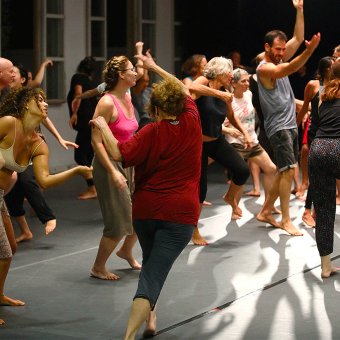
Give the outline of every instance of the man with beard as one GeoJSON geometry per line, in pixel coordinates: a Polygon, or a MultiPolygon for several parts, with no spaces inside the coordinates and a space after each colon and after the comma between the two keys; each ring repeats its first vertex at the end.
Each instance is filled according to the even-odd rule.
{"type": "Polygon", "coordinates": [[[289,62],[287,62],[295,53],[304,39],[304,31],[303,0],[293,0],[293,4],[297,11],[296,21],[293,38],[288,41],[286,35],[281,31],[275,30],[267,33],[264,40],[265,44],[265,55],[263,60],[257,67],[258,86],[260,101],[264,117],[264,123],[266,132],[273,150],[278,170],[273,182],[267,198],[262,208],[261,212],[257,215],[257,219],[262,222],[269,223],[274,226],[282,229],[294,236],[304,235],[296,229],[291,220],[289,212],[289,205],[292,181],[298,157],[298,135],[296,121],[296,111],[295,100],[293,92],[289,82],[288,76],[296,71],[306,63],[319,43],[320,39],[320,32],[309,41],[305,41],[306,49],[298,56],[289,62]],[[273,205],[279,196],[282,213],[282,220],[279,224],[273,217],[271,211],[273,205]]]}

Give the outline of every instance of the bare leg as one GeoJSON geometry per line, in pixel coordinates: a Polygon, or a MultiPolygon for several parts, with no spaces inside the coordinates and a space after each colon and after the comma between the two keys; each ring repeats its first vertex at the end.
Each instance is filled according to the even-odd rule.
{"type": "Polygon", "coordinates": [[[14,217],[21,231],[21,234],[16,238],[16,242],[18,243],[24,241],[28,241],[32,239],[33,237],[33,235],[30,230],[26,220],[25,215],[21,216],[16,216],[14,217]]]}
{"type": "Polygon", "coordinates": [[[146,320],[146,326],[143,333],[143,337],[151,337],[156,335],[157,334],[156,329],[156,312],[157,302],[152,312],[151,310],[146,320]]]}
{"type": "MultiPolygon", "coordinates": [[[[238,205],[242,196],[243,191],[244,189],[244,185],[240,186],[235,196],[235,198],[237,205],[238,205]]],[[[242,217],[240,216],[239,215],[234,213],[234,211],[232,211],[231,219],[234,220],[240,219],[242,217]]]]}
{"type": "Polygon", "coordinates": [[[280,173],[280,178],[281,176],[279,188],[280,196],[280,201],[282,213],[282,220],[280,226],[280,228],[284,230],[290,234],[294,236],[302,236],[303,234],[296,229],[291,220],[289,212],[290,193],[291,187],[292,179],[294,175],[294,169],[288,169],[280,173]]]}
{"type": "Polygon", "coordinates": [[[236,200],[236,194],[238,193],[239,189],[241,186],[236,185],[232,180],[228,191],[223,197],[224,201],[232,206],[232,213],[242,217],[242,210],[240,209],[236,200]]]}
{"type": "MultiPolygon", "coordinates": [[[[195,229],[192,237],[192,242],[196,245],[206,245],[210,244],[200,235],[197,225],[195,229]]],[[[199,212],[200,215],[202,210],[203,205],[204,204],[200,203],[199,212]]]]}
{"type": "Polygon", "coordinates": [[[340,205],[340,180],[336,179],[337,193],[336,200],[336,204],[339,205],[340,205]]]}
{"type": "Polygon", "coordinates": [[[143,324],[147,319],[150,313],[151,309],[150,303],[149,300],[142,298],[136,298],[133,302],[130,314],[126,333],[124,339],[125,340],[131,340],[135,339],[136,334],[143,324]]]}
{"type": "Polygon", "coordinates": [[[88,199],[95,198],[97,197],[97,193],[94,185],[90,185],[92,186],[89,186],[87,190],[84,192],[78,195],[78,199],[88,199]]]}
{"type": "Polygon", "coordinates": [[[261,193],[260,192],[260,167],[251,159],[248,160],[248,164],[251,172],[251,176],[253,181],[253,184],[254,188],[250,191],[244,194],[247,196],[254,196],[259,197],[261,193]]]}
{"type": "Polygon", "coordinates": [[[290,192],[293,194],[295,194],[300,190],[301,184],[300,185],[299,171],[299,166],[297,161],[296,166],[294,169],[293,177],[294,181],[294,190],[293,188],[290,192]]]}
{"type": "MultiPolygon", "coordinates": [[[[4,295],[4,286],[10,266],[12,258],[7,258],[5,259],[0,259],[0,305],[13,306],[22,306],[26,304],[19,300],[14,300],[4,295]]],[[[2,217],[7,237],[11,247],[13,255],[16,251],[17,247],[15,240],[13,228],[9,216],[3,216],[2,217]]]]}
{"type": "Polygon", "coordinates": [[[141,268],[141,265],[137,262],[133,256],[132,251],[133,247],[137,240],[138,239],[136,234],[134,230],[132,235],[128,235],[126,236],[124,242],[122,246],[116,253],[116,255],[123,259],[125,259],[129,264],[132,268],[139,269],[141,268]]]}
{"type": "Polygon", "coordinates": [[[305,210],[302,216],[302,219],[308,226],[315,227],[315,221],[313,217],[312,216],[311,209],[305,209],[305,210]]]}
{"type": "Polygon", "coordinates": [[[108,259],[122,238],[122,236],[113,238],[109,238],[104,236],[102,236],[99,247],[96,259],[94,264],[90,272],[92,276],[100,279],[107,280],[115,280],[120,278],[111,272],[107,271],[105,266],[108,259]]]}
{"type": "Polygon", "coordinates": [[[330,254],[326,256],[321,256],[321,268],[322,270],[321,277],[326,278],[333,274],[337,273],[339,271],[339,267],[333,267],[331,264],[330,254]]]}
{"type": "Polygon", "coordinates": [[[308,152],[309,154],[308,144],[303,144],[301,151],[301,160],[302,180],[302,184],[299,190],[296,192],[296,196],[298,197],[302,197],[307,189],[308,189],[309,182],[308,175],[307,162],[308,164],[308,152]]]}

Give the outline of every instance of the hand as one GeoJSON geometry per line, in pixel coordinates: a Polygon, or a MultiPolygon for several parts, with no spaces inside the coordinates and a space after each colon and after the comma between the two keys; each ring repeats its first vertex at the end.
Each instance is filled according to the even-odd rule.
{"type": "Polygon", "coordinates": [[[93,167],[91,166],[92,167],[83,166],[79,166],[77,167],[78,171],[78,174],[85,178],[86,179],[91,179],[92,177],[92,173],[93,167]]]}
{"type": "Polygon", "coordinates": [[[70,119],[69,124],[72,129],[74,128],[73,125],[77,125],[77,115],[75,114],[73,114],[70,119]]]}
{"type": "Polygon", "coordinates": [[[143,65],[140,66],[146,69],[151,70],[155,65],[156,67],[156,64],[153,59],[149,51],[149,49],[146,53],[146,55],[140,54],[135,55],[134,58],[136,58],[141,61],[142,61],[143,65]]]}
{"type": "Polygon", "coordinates": [[[74,98],[71,104],[72,112],[72,113],[76,113],[78,111],[81,101],[81,99],[74,98]]]}
{"type": "Polygon", "coordinates": [[[227,133],[233,137],[234,138],[238,138],[241,134],[242,133],[238,130],[234,128],[227,128],[227,133]]]}
{"type": "Polygon", "coordinates": [[[2,155],[0,151],[0,169],[4,167],[5,163],[5,160],[2,155]]]}
{"type": "Polygon", "coordinates": [[[315,35],[314,35],[310,41],[305,40],[306,50],[311,53],[316,49],[319,44],[321,38],[321,34],[319,33],[315,35]]]}
{"type": "Polygon", "coordinates": [[[304,10],[303,9],[303,0],[293,0],[293,4],[296,9],[304,10]]]}
{"type": "Polygon", "coordinates": [[[89,124],[94,126],[101,130],[103,128],[108,125],[107,124],[107,123],[104,117],[103,116],[99,116],[94,119],[89,121],[89,124]]]}
{"type": "Polygon", "coordinates": [[[144,42],[137,42],[135,46],[136,48],[137,54],[142,54],[142,53],[144,42]]]}
{"type": "Polygon", "coordinates": [[[234,96],[234,95],[229,92],[219,91],[221,92],[220,97],[220,99],[227,103],[227,104],[231,104],[233,100],[234,96]]]}
{"type": "Polygon", "coordinates": [[[248,132],[247,131],[244,135],[244,143],[245,149],[251,149],[253,146],[253,141],[250,136],[248,132]]]}
{"type": "Polygon", "coordinates": [[[77,148],[80,146],[72,142],[66,141],[64,139],[60,139],[62,140],[59,140],[59,142],[63,148],[64,147],[67,151],[68,150],[68,146],[75,147],[73,148],[77,148]]]}
{"type": "Polygon", "coordinates": [[[45,67],[48,66],[53,66],[53,64],[52,60],[47,59],[42,63],[45,67]]]}
{"type": "Polygon", "coordinates": [[[127,186],[127,180],[120,172],[116,171],[112,174],[112,175],[114,183],[117,189],[122,190],[126,188],[127,186]]]}

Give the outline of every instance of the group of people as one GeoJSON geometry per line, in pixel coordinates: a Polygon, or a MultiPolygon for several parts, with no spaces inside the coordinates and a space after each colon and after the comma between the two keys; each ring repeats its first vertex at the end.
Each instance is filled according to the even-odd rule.
{"type": "MultiPolygon", "coordinates": [[[[265,37],[264,51],[259,56],[256,74],[250,76],[242,65],[234,66],[232,60],[218,56],[208,61],[204,55],[193,55],[182,67],[189,76],[181,81],[157,65],[148,51],[143,55],[143,43],[136,43],[136,66],[125,56],[112,57],[103,70],[103,83],[97,89],[89,82],[94,69],[92,58],[85,58],[79,65],[77,74],[72,78],[68,100],[71,116],[69,125],[77,130],[76,160],[79,166],[52,176],[48,171],[48,148],[36,128],[47,119],[47,107],[45,95],[40,89],[22,86],[8,93],[0,106],[0,204],[2,216],[0,227],[0,305],[24,305],[21,301],[13,300],[3,295],[3,287],[16,246],[13,230],[4,201],[13,184],[13,172],[22,173],[32,161],[35,179],[42,188],[58,185],[79,173],[87,180],[88,190],[79,195],[80,199],[98,197],[103,217],[104,229],[95,261],[90,271],[92,277],[107,280],[115,280],[120,278],[106,269],[106,262],[124,236],[123,244],[116,254],[141,271],[124,339],[133,339],[145,321],[144,337],[156,335],[156,308],[159,295],[172,265],[191,239],[195,244],[204,245],[208,244],[200,234],[197,225],[207,192],[207,171],[209,162],[216,161],[225,167],[231,183],[222,199],[232,207],[231,219],[241,219],[243,214],[239,202],[250,171],[247,161],[263,170],[263,183],[265,201],[257,217],[259,221],[284,230],[295,237],[303,234],[292,224],[289,212],[291,186],[298,159],[298,125],[312,103],[308,134],[309,154],[308,165],[311,199],[315,208],[316,241],[321,259],[321,275],[326,278],[339,270],[331,265],[330,255],[333,250],[333,242],[336,194],[336,179],[340,177],[340,62],[333,63],[333,58],[323,58],[319,64],[319,79],[308,83],[303,104],[297,116],[294,96],[288,77],[306,63],[321,40],[320,33],[305,41],[305,50],[292,60],[304,39],[303,0],[292,0],[297,12],[293,39],[288,40],[284,32],[276,30],[268,32],[265,37]],[[142,115],[138,125],[131,96],[135,99],[148,87],[148,72],[155,72],[163,79],[140,99],[139,105],[149,116],[142,115]],[[262,147],[255,130],[255,110],[261,111],[267,142],[262,147]],[[133,257],[132,249],[138,239],[142,249],[143,259],[141,266],[133,257]],[[99,93],[103,94],[100,100],[85,101],[99,93]],[[251,80],[259,91],[255,93],[249,91],[251,80]],[[283,214],[280,223],[275,220],[272,213],[283,214]],[[273,205],[279,196],[281,211],[273,205]],[[141,77],[140,87],[135,86],[141,77]]],[[[14,69],[10,61],[1,59],[0,90],[12,85],[14,69]]]]}

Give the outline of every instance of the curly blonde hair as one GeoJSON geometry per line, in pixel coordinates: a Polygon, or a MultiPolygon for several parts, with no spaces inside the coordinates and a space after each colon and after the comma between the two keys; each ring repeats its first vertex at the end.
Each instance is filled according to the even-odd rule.
{"type": "Polygon", "coordinates": [[[8,116],[12,116],[21,120],[22,120],[24,116],[29,102],[33,99],[36,101],[37,105],[39,105],[39,95],[41,95],[45,101],[46,97],[42,89],[36,88],[21,87],[11,91],[7,93],[1,103],[0,110],[0,117],[8,116]]]}
{"type": "Polygon", "coordinates": [[[147,112],[151,118],[155,118],[155,108],[156,106],[165,112],[172,115],[179,116],[183,111],[185,101],[187,96],[180,82],[174,79],[165,79],[157,84],[153,84],[153,92],[152,90],[150,101],[146,107],[147,112]]]}
{"type": "Polygon", "coordinates": [[[119,71],[124,70],[129,60],[126,56],[114,56],[107,62],[102,74],[102,78],[106,85],[105,91],[109,91],[113,90],[116,86],[118,82],[119,78],[119,71]]]}

